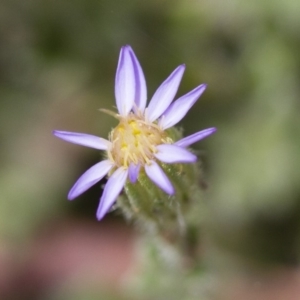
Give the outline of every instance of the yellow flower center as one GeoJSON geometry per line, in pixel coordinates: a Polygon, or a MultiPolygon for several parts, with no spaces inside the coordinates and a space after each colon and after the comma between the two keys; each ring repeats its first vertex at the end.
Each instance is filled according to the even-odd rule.
{"type": "Polygon", "coordinates": [[[154,123],[149,123],[131,112],[127,117],[121,119],[119,124],[114,128],[110,134],[110,141],[112,142],[112,146],[108,153],[109,158],[119,167],[121,166],[128,167],[131,163],[144,165],[154,158],[154,153],[157,153],[156,146],[165,143],[171,143],[171,139],[167,137],[166,133],[162,130],[154,123]]]}

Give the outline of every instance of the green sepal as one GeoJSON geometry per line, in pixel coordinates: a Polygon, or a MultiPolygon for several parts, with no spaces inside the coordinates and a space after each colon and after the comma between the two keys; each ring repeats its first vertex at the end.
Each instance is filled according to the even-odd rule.
{"type": "MultiPolygon", "coordinates": [[[[157,162],[171,181],[175,189],[175,194],[172,196],[168,195],[155,185],[147,176],[143,168],[141,170],[137,182],[133,184],[128,180],[125,185],[124,189],[125,193],[118,199],[118,204],[127,219],[136,223],[142,230],[161,237],[165,241],[173,245],[186,252],[194,252],[194,248],[198,246],[198,238],[199,228],[203,219],[203,196],[202,185],[203,180],[199,162],[191,164],[168,164],[157,162]]],[[[181,138],[181,132],[173,127],[167,131],[169,137],[173,140],[177,140],[181,138]]]]}

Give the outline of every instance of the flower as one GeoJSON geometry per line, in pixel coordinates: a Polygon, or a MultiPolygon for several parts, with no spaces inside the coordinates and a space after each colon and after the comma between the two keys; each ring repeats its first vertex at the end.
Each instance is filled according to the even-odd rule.
{"type": "Polygon", "coordinates": [[[141,172],[145,172],[152,182],[169,195],[173,195],[175,190],[171,182],[160,166],[159,162],[168,164],[177,163],[194,163],[197,159],[196,155],[185,149],[190,145],[214,133],[217,128],[209,128],[174,142],[167,134],[166,129],[170,128],[180,121],[206,89],[206,84],[202,84],[172,103],[177,91],[185,69],[185,65],[178,66],[155,92],[147,108],[146,109],[147,92],[145,78],[139,62],[130,46],[126,45],[121,48],[115,79],[115,95],[118,114],[106,110],[102,110],[114,115],[119,120],[119,124],[111,131],[108,140],[92,135],[81,133],[58,131],[52,132],[55,136],[72,143],[106,151],[107,158],[91,167],[80,177],[71,189],[67,199],[72,200],[84,192],[107,175],[110,175],[103,192],[97,212],[97,217],[100,221],[113,205],[128,180],[132,183],[136,182],[141,172]]]}

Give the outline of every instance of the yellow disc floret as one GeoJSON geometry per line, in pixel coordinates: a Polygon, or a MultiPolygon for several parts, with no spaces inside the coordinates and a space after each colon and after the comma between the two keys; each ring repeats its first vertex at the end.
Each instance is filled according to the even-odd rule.
{"type": "Polygon", "coordinates": [[[150,162],[154,157],[154,155],[157,151],[155,146],[165,143],[170,143],[171,139],[167,137],[167,133],[160,129],[157,124],[147,122],[142,118],[132,113],[125,117],[120,118],[120,123],[114,128],[110,134],[110,141],[112,142],[112,146],[108,153],[109,158],[114,161],[114,162],[118,167],[123,166],[127,168],[131,163],[143,165],[150,162]]]}

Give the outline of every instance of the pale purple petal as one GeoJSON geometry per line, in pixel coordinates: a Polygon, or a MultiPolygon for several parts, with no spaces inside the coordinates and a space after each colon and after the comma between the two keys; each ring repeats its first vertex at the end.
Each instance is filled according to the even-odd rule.
{"type": "Polygon", "coordinates": [[[68,197],[69,200],[72,200],[83,193],[87,190],[92,186],[98,182],[110,171],[113,166],[112,162],[108,160],[104,160],[96,164],[90,168],[78,179],[69,192],[68,197]]]}
{"type": "Polygon", "coordinates": [[[140,164],[136,164],[132,163],[129,166],[129,172],[128,176],[130,181],[132,182],[130,183],[135,183],[137,180],[139,174],[140,168],[140,164]]]}
{"type": "Polygon", "coordinates": [[[192,163],[196,161],[197,160],[197,156],[185,149],[180,147],[173,144],[172,145],[168,144],[161,144],[155,148],[159,151],[158,152],[154,154],[156,158],[165,163],[192,163]]]}
{"type": "Polygon", "coordinates": [[[169,106],[176,94],[181,80],[185,69],[185,65],[181,65],[176,68],[166,80],[162,83],[153,96],[151,100],[147,109],[147,117],[150,122],[154,121],[162,115],[169,106]]]}
{"type": "Polygon", "coordinates": [[[97,212],[97,220],[101,220],[109,210],[116,200],[118,196],[122,190],[125,184],[128,174],[128,169],[124,169],[123,167],[120,167],[111,175],[105,186],[100,202],[97,212]]]}
{"type": "Polygon", "coordinates": [[[165,130],[166,129],[171,127],[178,123],[186,114],[205,90],[207,85],[206,84],[202,84],[194,89],[192,91],[181,97],[169,106],[169,107],[166,111],[162,116],[159,122],[160,127],[165,130]]]}
{"type": "Polygon", "coordinates": [[[156,162],[152,161],[151,160],[151,165],[145,165],[145,171],[148,177],[160,188],[166,193],[170,195],[173,195],[175,192],[174,188],[172,184],[166,175],[156,162]]]}
{"type": "Polygon", "coordinates": [[[102,150],[106,150],[110,147],[111,143],[107,140],[93,135],[81,133],[62,131],[58,131],[56,130],[52,132],[55,136],[59,138],[72,143],[77,144],[96,149],[102,150]]]}
{"type": "Polygon", "coordinates": [[[204,130],[197,132],[180,140],[179,140],[173,144],[182,147],[188,147],[193,144],[207,137],[215,132],[216,132],[217,129],[213,127],[213,128],[204,129],[204,130]]]}
{"type": "MultiPolygon", "coordinates": [[[[128,46],[133,64],[134,69],[135,81],[135,95],[134,102],[139,110],[139,111],[144,112],[146,105],[147,96],[147,92],[146,83],[143,71],[139,62],[134,52],[130,46],[128,46]]],[[[135,110],[135,106],[133,106],[134,111],[135,110]]]]}
{"type": "Polygon", "coordinates": [[[129,113],[133,106],[135,98],[135,88],[136,84],[135,79],[135,73],[134,66],[132,58],[130,51],[130,46],[125,46],[121,48],[116,75],[115,82],[115,95],[117,108],[120,115],[125,116],[129,113]]]}

